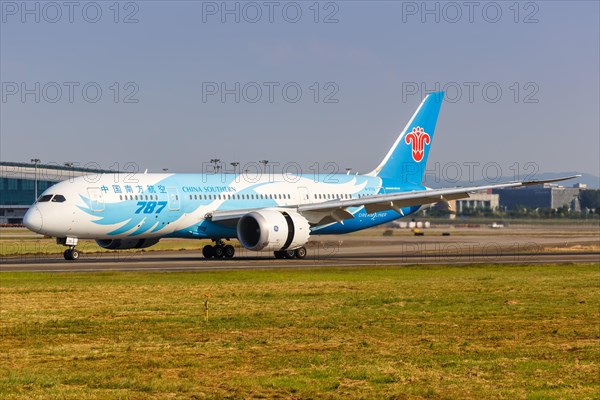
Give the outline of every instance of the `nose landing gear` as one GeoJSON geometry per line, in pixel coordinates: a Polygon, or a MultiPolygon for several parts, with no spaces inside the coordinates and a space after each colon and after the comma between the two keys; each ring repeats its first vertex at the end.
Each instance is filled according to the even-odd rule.
{"type": "Polygon", "coordinates": [[[70,261],[78,260],[79,258],[79,252],[74,248],[70,249],[68,249],[64,251],[63,255],[66,261],[67,260],[72,260],[70,261]]]}
{"type": "Polygon", "coordinates": [[[63,255],[66,260],[73,261],[78,260],[80,255],[79,251],[74,248],[78,242],[78,238],[68,237],[64,238],[56,238],[56,243],[62,245],[70,247],[64,251],[63,255]]]}

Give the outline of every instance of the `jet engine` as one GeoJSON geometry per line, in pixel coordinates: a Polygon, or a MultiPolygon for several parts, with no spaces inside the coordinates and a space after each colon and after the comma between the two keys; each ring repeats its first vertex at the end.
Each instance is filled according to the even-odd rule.
{"type": "Polygon", "coordinates": [[[248,213],[239,219],[237,226],[237,235],[240,242],[247,250],[258,251],[265,250],[269,251],[292,250],[301,247],[308,242],[310,231],[310,227],[308,221],[301,215],[293,211],[283,210],[267,209],[248,213]]]}
{"type": "Polygon", "coordinates": [[[96,240],[96,243],[101,247],[105,249],[116,250],[133,249],[137,249],[146,248],[151,246],[159,242],[160,238],[153,238],[151,239],[104,239],[96,240]]]}

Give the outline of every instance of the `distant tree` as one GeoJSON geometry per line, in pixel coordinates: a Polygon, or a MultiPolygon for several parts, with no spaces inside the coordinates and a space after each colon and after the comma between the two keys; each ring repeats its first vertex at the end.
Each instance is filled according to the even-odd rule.
{"type": "Polygon", "coordinates": [[[580,203],[582,210],[586,208],[596,210],[596,213],[600,208],[600,190],[587,189],[585,190],[581,190],[579,196],[580,203]]]}

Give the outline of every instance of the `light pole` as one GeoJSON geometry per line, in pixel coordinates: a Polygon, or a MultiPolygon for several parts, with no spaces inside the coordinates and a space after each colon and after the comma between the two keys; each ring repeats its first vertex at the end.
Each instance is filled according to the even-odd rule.
{"type": "Polygon", "coordinates": [[[34,202],[37,200],[38,196],[38,185],[37,170],[37,166],[41,159],[35,158],[30,160],[32,161],[30,162],[34,163],[34,178],[35,182],[34,191],[34,202]]]}
{"type": "Polygon", "coordinates": [[[210,161],[214,166],[214,172],[215,174],[219,171],[220,167],[220,165],[217,165],[222,161],[219,159],[211,159],[210,161]]]}

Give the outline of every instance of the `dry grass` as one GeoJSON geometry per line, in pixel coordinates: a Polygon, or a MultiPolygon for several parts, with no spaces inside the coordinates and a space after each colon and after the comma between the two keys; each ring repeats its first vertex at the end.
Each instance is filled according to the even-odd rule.
{"type": "Polygon", "coordinates": [[[512,398],[598,398],[599,349],[600,265],[511,266],[431,266],[202,273],[128,273],[50,274],[2,273],[0,291],[1,340],[0,397],[8,399],[51,398],[77,399],[168,398],[512,398]],[[204,322],[203,300],[206,293],[211,293],[209,322],[204,322]]]}

